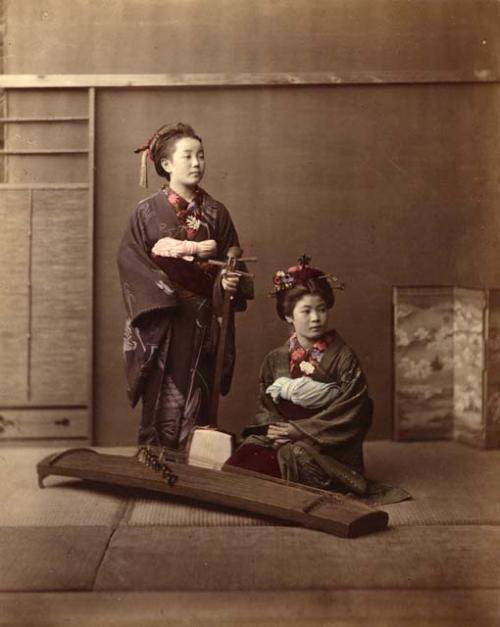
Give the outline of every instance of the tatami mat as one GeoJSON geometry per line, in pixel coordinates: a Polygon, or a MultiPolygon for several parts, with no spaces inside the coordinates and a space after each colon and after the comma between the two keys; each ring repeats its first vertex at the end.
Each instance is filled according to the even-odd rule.
{"type": "Polygon", "coordinates": [[[79,526],[83,524],[87,526],[113,526],[120,520],[129,501],[129,494],[103,485],[91,485],[76,479],[56,477],[45,478],[43,490],[38,485],[36,463],[54,451],[27,447],[16,449],[0,449],[0,492],[4,505],[0,509],[0,527],[11,526],[79,526]]]}
{"type": "MultiPolygon", "coordinates": [[[[498,478],[500,474],[500,451],[482,451],[451,442],[398,443],[392,442],[368,442],[366,446],[366,464],[368,473],[375,479],[404,488],[412,494],[413,500],[379,507],[389,513],[391,526],[418,525],[500,524],[500,499],[498,495],[498,478]]],[[[135,500],[130,509],[129,516],[123,523],[132,526],[156,526],[231,527],[267,525],[273,522],[263,518],[242,513],[226,511],[192,503],[184,503],[159,496],[153,496],[135,500]]]]}
{"type": "MultiPolygon", "coordinates": [[[[0,487],[4,504],[0,514],[0,591],[82,590],[121,591],[172,590],[287,590],[364,588],[423,589],[494,588],[500,580],[500,561],[495,547],[500,546],[500,510],[497,485],[500,474],[500,451],[479,451],[454,443],[413,443],[375,442],[366,445],[366,467],[371,477],[401,487],[412,493],[414,500],[383,507],[390,513],[390,530],[349,541],[319,532],[285,525],[256,516],[148,493],[83,482],[78,480],[48,477],[43,491],[37,486],[36,463],[51,451],[36,449],[0,450],[0,487]]],[[[118,449],[112,452],[130,455],[131,451],[118,449]]]]}
{"type": "Polygon", "coordinates": [[[12,595],[0,594],[0,626],[5,627],[128,627],[408,627],[491,627],[500,623],[500,597],[497,590],[486,589],[458,590],[405,590],[361,589],[351,590],[343,588],[338,590],[238,591],[227,592],[190,591],[69,593],[29,593],[12,595]]]}
{"type": "Polygon", "coordinates": [[[53,591],[92,590],[94,579],[112,531],[110,527],[98,527],[75,526],[71,527],[0,527],[0,590],[4,592],[13,591],[53,591]]]}
{"type": "MultiPolygon", "coordinates": [[[[183,527],[233,527],[266,526],[274,522],[258,516],[186,501],[174,500],[153,493],[140,495],[125,489],[51,476],[45,480],[46,488],[42,490],[37,485],[36,463],[52,451],[44,451],[38,448],[0,449],[0,492],[7,507],[0,508],[0,526],[46,526],[79,525],[84,521],[87,526],[113,525],[183,527]]],[[[365,447],[367,472],[375,479],[402,487],[412,494],[414,500],[381,507],[389,513],[391,525],[483,524],[500,524],[500,500],[498,496],[498,478],[500,474],[500,451],[482,451],[452,442],[368,442],[365,447]]],[[[122,448],[111,452],[130,456],[134,448],[122,448]]]]}
{"type": "Polygon", "coordinates": [[[390,525],[397,527],[404,525],[482,525],[500,525],[500,487],[498,501],[490,499],[484,499],[474,494],[467,494],[437,498],[418,497],[413,500],[400,503],[382,506],[381,508],[389,513],[390,525]]]}
{"type": "Polygon", "coordinates": [[[385,483],[395,484],[409,491],[416,500],[424,497],[429,498],[462,499],[479,498],[485,501],[489,499],[498,500],[500,468],[500,450],[479,450],[460,443],[447,441],[421,442],[405,442],[378,441],[365,443],[365,463],[368,474],[374,478],[385,483]]]}
{"type": "MultiPolygon", "coordinates": [[[[121,524],[131,526],[200,527],[218,527],[264,526],[278,523],[274,520],[251,515],[195,503],[184,503],[179,500],[172,500],[164,496],[152,496],[134,500],[130,507],[129,516],[123,519],[121,524]]],[[[474,494],[454,497],[428,498],[424,496],[405,502],[381,506],[379,508],[388,512],[391,527],[414,525],[465,525],[475,524],[500,525],[500,500],[483,499],[474,494]]]]}
{"type": "Polygon", "coordinates": [[[130,516],[122,521],[122,525],[134,526],[199,527],[239,527],[268,525],[274,522],[262,517],[253,516],[235,511],[225,510],[221,508],[216,509],[212,506],[171,500],[165,497],[157,497],[153,496],[149,498],[135,499],[130,511],[130,516]]]}
{"type": "Polygon", "coordinates": [[[320,532],[289,527],[274,526],[265,528],[252,527],[227,529],[221,528],[119,528],[114,535],[100,569],[95,586],[95,590],[208,590],[358,588],[446,588],[469,587],[480,588],[497,586],[500,579],[500,562],[494,547],[500,546],[500,527],[455,526],[405,527],[350,540],[342,539],[320,532]]]}

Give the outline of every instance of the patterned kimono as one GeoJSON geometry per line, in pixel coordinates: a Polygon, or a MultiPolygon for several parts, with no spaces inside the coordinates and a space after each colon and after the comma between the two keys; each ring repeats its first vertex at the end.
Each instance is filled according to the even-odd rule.
{"type": "MultiPolygon", "coordinates": [[[[227,209],[199,187],[193,200],[189,203],[172,191],[162,190],[140,202],[130,220],[119,247],[118,264],[127,316],[125,327],[123,349],[129,399],[133,407],[142,398],[143,409],[138,441],[142,444],[183,448],[193,425],[208,423],[208,409],[214,373],[214,367],[219,328],[217,315],[222,305],[223,296],[218,268],[198,259],[187,261],[182,258],[155,257],[151,252],[155,242],[164,237],[199,242],[212,239],[217,243],[216,260],[225,261],[228,249],[238,245],[238,237],[227,209]]],[[[224,395],[229,390],[235,358],[234,339],[234,319],[232,319],[226,351],[221,391],[224,395]]],[[[246,299],[253,297],[252,283],[242,279],[234,301],[234,310],[241,311],[246,308],[246,299]]]]}

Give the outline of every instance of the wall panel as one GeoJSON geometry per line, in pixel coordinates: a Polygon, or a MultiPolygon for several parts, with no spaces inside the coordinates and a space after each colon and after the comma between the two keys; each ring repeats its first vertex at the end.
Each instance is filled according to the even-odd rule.
{"type": "Polygon", "coordinates": [[[90,278],[88,274],[88,226],[87,193],[83,191],[34,191],[33,245],[32,266],[33,297],[32,312],[33,317],[32,340],[32,401],[41,404],[86,405],[88,397],[88,336],[89,330],[88,291],[90,278]]]}
{"type": "Polygon", "coordinates": [[[7,191],[0,194],[0,263],[3,268],[0,279],[0,404],[25,402],[27,397],[28,375],[29,292],[29,272],[27,260],[29,259],[30,195],[28,191],[7,191]]]}
{"type": "Polygon", "coordinates": [[[0,373],[5,388],[0,393],[0,441],[78,438],[89,440],[91,436],[91,392],[89,368],[92,344],[91,258],[92,254],[93,144],[92,91],[33,91],[9,90],[5,113],[5,179],[0,186],[1,249],[4,277],[0,282],[0,336],[1,340],[0,373]]]}

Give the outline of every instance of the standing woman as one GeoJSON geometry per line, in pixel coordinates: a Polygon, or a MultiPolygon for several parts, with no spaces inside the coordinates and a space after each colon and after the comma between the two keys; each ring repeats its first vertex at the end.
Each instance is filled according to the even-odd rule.
{"type": "MultiPolygon", "coordinates": [[[[138,439],[139,444],[183,448],[194,425],[208,424],[208,414],[219,328],[217,317],[222,304],[224,291],[230,291],[233,297],[233,311],[246,310],[246,300],[253,298],[253,287],[246,277],[240,280],[238,273],[221,273],[216,265],[209,265],[209,260],[225,261],[229,248],[239,245],[238,236],[228,210],[199,186],[205,170],[205,159],[202,141],[190,125],[180,123],[160,128],[147,143],[135,152],[142,152],[141,184],[147,187],[147,159],[153,160],[157,174],[166,179],[166,185],[154,194],[140,202],[130,219],[119,248],[118,264],[127,316],[123,347],[129,400],[134,407],[142,397],[142,416],[138,439]]],[[[221,390],[224,395],[229,390],[235,358],[234,337],[234,319],[231,319],[221,390]]]]}

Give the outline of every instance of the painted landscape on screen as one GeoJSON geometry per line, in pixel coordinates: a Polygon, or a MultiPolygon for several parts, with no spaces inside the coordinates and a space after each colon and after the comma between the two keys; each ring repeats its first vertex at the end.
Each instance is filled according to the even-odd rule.
{"type": "Polygon", "coordinates": [[[395,412],[396,416],[395,433],[397,439],[478,439],[482,431],[482,414],[484,351],[484,295],[482,291],[457,288],[398,288],[394,314],[395,336],[394,348],[395,370],[395,412]]]}
{"type": "Polygon", "coordinates": [[[428,290],[412,288],[405,289],[401,288],[397,293],[394,315],[395,334],[394,347],[395,375],[395,409],[396,423],[395,427],[397,439],[431,439],[450,438],[453,432],[453,310],[452,293],[449,289],[437,293],[428,290]]]}

